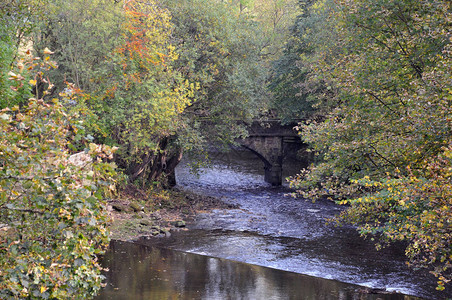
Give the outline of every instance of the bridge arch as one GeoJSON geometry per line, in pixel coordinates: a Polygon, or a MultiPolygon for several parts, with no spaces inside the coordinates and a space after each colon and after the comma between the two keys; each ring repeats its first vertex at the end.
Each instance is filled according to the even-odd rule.
{"type": "Polygon", "coordinates": [[[275,186],[282,184],[282,170],[283,160],[287,153],[288,147],[285,147],[289,144],[302,144],[297,132],[293,129],[294,125],[290,125],[282,126],[279,121],[271,120],[264,124],[255,122],[249,129],[249,133],[248,137],[239,141],[242,147],[252,152],[262,160],[264,164],[264,180],[269,183],[275,186]]]}
{"type": "Polygon", "coordinates": [[[264,165],[264,180],[269,183],[276,186],[282,184],[282,174],[283,150],[283,144],[282,137],[248,137],[247,139],[243,140],[241,144],[243,148],[247,149],[257,156],[263,161],[264,165]]]}

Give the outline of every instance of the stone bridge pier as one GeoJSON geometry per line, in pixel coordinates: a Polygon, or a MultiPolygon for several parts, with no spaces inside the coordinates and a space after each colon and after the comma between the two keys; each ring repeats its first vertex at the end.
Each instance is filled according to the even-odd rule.
{"type": "Polygon", "coordinates": [[[266,137],[262,136],[260,137],[250,137],[246,139],[242,142],[242,147],[243,147],[249,150],[259,157],[264,163],[264,180],[268,183],[275,185],[282,185],[282,174],[283,152],[283,141],[282,137],[276,136],[270,137],[266,137]]]}
{"type": "Polygon", "coordinates": [[[264,162],[264,181],[273,185],[282,185],[282,170],[283,160],[288,151],[293,151],[294,147],[289,147],[289,145],[298,145],[294,148],[300,148],[302,143],[292,125],[282,126],[277,122],[267,122],[266,126],[262,126],[262,124],[253,124],[250,129],[248,137],[240,141],[240,144],[245,148],[249,150],[259,157],[264,162]]]}

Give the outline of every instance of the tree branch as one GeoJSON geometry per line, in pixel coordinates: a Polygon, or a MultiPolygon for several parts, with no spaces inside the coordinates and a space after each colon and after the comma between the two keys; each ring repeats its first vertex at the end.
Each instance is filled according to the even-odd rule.
{"type": "Polygon", "coordinates": [[[392,162],[379,153],[375,147],[371,144],[369,146],[373,149],[375,154],[391,165],[394,167],[397,167],[395,163],[392,162]]]}

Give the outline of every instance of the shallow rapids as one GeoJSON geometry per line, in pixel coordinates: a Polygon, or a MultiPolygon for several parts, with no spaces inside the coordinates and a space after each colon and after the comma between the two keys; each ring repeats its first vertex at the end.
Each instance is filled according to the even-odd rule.
{"type": "MultiPolygon", "coordinates": [[[[240,207],[236,209],[215,210],[211,213],[200,214],[192,224],[188,232],[175,234],[169,239],[162,241],[166,247],[192,253],[207,255],[288,271],[365,286],[371,288],[398,292],[432,299],[446,298],[445,294],[435,291],[436,283],[433,277],[424,271],[414,271],[406,266],[403,245],[395,245],[376,252],[374,243],[371,239],[363,240],[352,226],[336,227],[326,221],[344,209],[330,201],[319,201],[315,202],[286,196],[290,191],[287,186],[277,188],[270,186],[263,181],[263,165],[259,159],[246,152],[237,152],[230,154],[214,154],[213,167],[201,169],[199,175],[191,174],[186,162],[180,165],[177,170],[178,187],[202,194],[219,197],[225,202],[240,207]]],[[[287,176],[298,171],[296,163],[290,162],[283,167],[287,176]]]]}

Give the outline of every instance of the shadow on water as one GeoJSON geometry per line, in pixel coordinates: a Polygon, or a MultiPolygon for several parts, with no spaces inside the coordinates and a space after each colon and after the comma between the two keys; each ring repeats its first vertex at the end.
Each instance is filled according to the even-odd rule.
{"type": "Polygon", "coordinates": [[[103,258],[103,264],[110,270],[106,273],[107,279],[107,285],[95,300],[114,299],[244,299],[366,299],[402,299],[409,300],[418,298],[396,294],[383,294],[372,291],[366,290],[361,287],[332,280],[329,280],[237,262],[165,249],[123,242],[113,241],[109,250],[103,258]]]}

